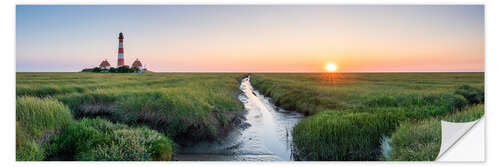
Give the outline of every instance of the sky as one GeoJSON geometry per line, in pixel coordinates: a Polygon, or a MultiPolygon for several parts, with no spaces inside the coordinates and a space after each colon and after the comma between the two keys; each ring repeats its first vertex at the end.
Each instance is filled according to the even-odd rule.
{"type": "Polygon", "coordinates": [[[484,5],[395,5],[391,6],[375,5],[247,5],[240,6],[224,5],[212,6],[172,5],[16,5],[16,72],[75,72],[85,68],[98,66],[105,58],[115,67],[117,63],[118,45],[118,33],[124,32],[124,55],[126,64],[131,65],[134,60],[140,59],[147,69],[157,72],[323,72],[327,64],[331,62],[337,64],[339,72],[471,72],[484,71],[484,5]]]}

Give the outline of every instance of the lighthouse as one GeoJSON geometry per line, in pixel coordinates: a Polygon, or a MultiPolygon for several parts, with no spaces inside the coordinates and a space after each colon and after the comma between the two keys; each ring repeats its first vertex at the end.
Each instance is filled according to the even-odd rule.
{"type": "Polygon", "coordinates": [[[124,54],[123,41],[124,37],[122,32],[120,32],[119,35],[119,41],[118,56],[118,61],[117,65],[118,67],[126,65],[124,63],[124,54]]]}

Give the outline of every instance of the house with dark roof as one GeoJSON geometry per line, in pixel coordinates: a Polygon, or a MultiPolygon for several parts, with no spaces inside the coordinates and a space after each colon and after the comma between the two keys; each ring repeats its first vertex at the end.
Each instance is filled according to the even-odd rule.
{"type": "Polygon", "coordinates": [[[99,66],[102,70],[103,69],[109,70],[111,65],[110,64],[107,60],[105,60],[101,62],[99,66]]]}

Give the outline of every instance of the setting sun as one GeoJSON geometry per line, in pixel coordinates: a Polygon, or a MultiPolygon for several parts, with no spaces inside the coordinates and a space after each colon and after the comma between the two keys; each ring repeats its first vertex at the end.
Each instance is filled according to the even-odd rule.
{"type": "Polygon", "coordinates": [[[335,72],[337,69],[337,65],[334,63],[330,63],[324,68],[328,71],[326,72],[335,72]]]}

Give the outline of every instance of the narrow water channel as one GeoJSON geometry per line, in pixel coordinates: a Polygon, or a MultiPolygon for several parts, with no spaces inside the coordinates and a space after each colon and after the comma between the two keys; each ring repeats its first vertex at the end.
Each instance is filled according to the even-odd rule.
{"type": "Polygon", "coordinates": [[[174,160],[199,161],[286,161],[293,160],[292,153],[292,137],[291,132],[294,125],[303,118],[302,114],[294,112],[289,112],[276,107],[271,103],[269,99],[260,94],[257,90],[254,90],[250,82],[250,76],[242,80],[240,87],[243,93],[239,97],[245,107],[246,111],[245,117],[246,121],[237,128],[233,130],[226,136],[212,142],[203,142],[183,148],[175,155],[174,160]]]}

